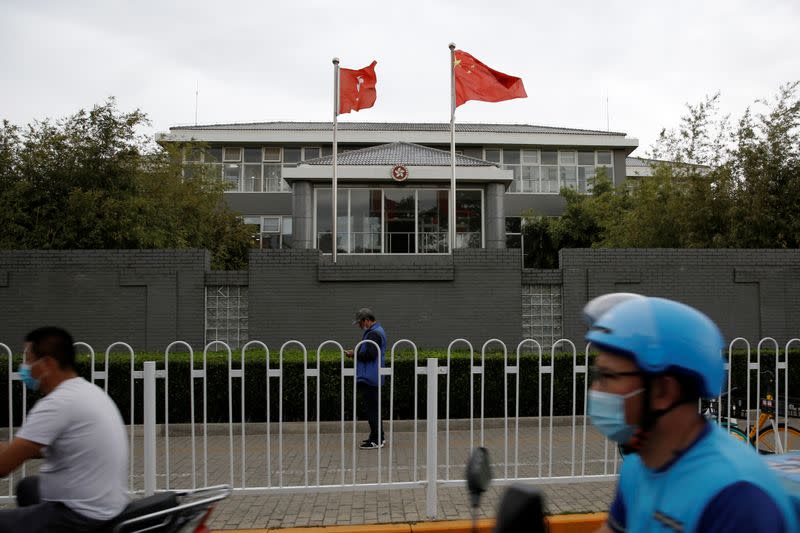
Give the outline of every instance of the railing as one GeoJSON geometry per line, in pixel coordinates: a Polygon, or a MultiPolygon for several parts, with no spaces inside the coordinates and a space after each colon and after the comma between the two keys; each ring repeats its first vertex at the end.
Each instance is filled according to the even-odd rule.
{"type": "MultiPolygon", "coordinates": [[[[488,447],[494,461],[495,483],[504,484],[519,480],[544,484],[614,480],[620,460],[616,448],[593,429],[585,416],[590,345],[580,350],[568,339],[558,339],[546,352],[536,339],[526,339],[510,350],[499,338],[486,341],[477,354],[469,340],[460,338],[450,342],[444,362],[432,357],[422,363],[416,344],[408,339],[397,340],[387,351],[381,375],[387,378],[389,408],[387,449],[378,448],[374,457],[358,451],[356,416],[346,414],[346,405],[357,411],[355,364],[359,347],[373,341],[361,341],[355,348],[354,364],[350,366],[341,343],[329,339],[311,351],[298,340],[289,340],[279,348],[276,366],[265,343],[248,341],[236,358],[226,343],[215,341],[206,346],[198,359],[190,345],[180,340],[166,346],[162,360],[137,363],[134,349],[121,341],[108,346],[98,369],[94,348],[83,342],[75,346],[91,358],[91,381],[109,391],[109,353],[123,349],[130,362],[130,441],[129,489],[133,492],[197,488],[199,483],[229,483],[238,492],[255,493],[424,488],[427,492],[428,516],[436,516],[437,487],[464,484],[460,473],[471,449],[478,444],[488,447]],[[189,353],[190,422],[186,425],[170,423],[170,389],[179,386],[170,375],[171,356],[177,348],[189,353]],[[289,348],[303,353],[303,398],[290,398],[303,404],[303,422],[285,422],[284,385],[287,376],[284,364],[289,348]],[[486,359],[490,349],[502,354],[502,397],[486,398],[486,359]],[[227,387],[227,422],[210,428],[208,421],[208,387],[227,387]],[[320,412],[321,388],[332,385],[324,379],[338,380],[340,413],[338,422],[322,422],[320,412]],[[266,392],[266,423],[246,423],[246,388],[254,384],[266,392]],[[556,372],[569,372],[571,408],[566,416],[554,416],[556,372]],[[396,351],[405,350],[413,360],[413,390],[396,390],[396,351]],[[469,419],[451,420],[451,398],[456,382],[463,384],[469,379],[469,419]],[[226,382],[209,383],[208,354],[213,349],[227,354],[226,382]],[[520,389],[536,388],[536,416],[520,417],[520,389]],[[320,364],[323,349],[338,352],[339,375],[322,374],[320,364]],[[409,421],[395,418],[397,394],[413,402],[413,416],[409,421]],[[266,369],[248,368],[246,354],[257,348],[265,354],[266,369]],[[469,366],[458,371],[451,355],[456,347],[469,351],[469,366]],[[502,419],[486,418],[486,399],[495,404],[502,402],[502,419]],[[568,353],[572,365],[556,364],[556,353],[568,353]],[[420,436],[419,405],[425,405],[425,428],[420,436]],[[157,404],[163,404],[164,424],[156,425],[157,404]],[[439,404],[438,386],[445,386],[443,410],[439,404]],[[277,394],[277,413],[272,412],[272,395],[277,394]],[[144,404],[142,419],[137,418],[136,406],[144,404]],[[420,465],[420,448],[424,447],[425,461],[420,465]],[[425,395],[420,395],[420,378],[424,381],[425,395]],[[156,393],[163,386],[163,395],[159,403],[156,393]],[[353,397],[345,397],[349,386],[353,397]],[[197,405],[203,410],[198,420],[197,405]]],[[[788,349],[800,343],[800,338],[788,341],[773,365],[762,365],[762,355],[780,348],[774,339],[767,338],[758,343],[754,359],[749,342],[739,337],[730,343],[727,357],[746,357],[746,426],[760,417],[760,401],[751,413],[751,392],[761,398],[763,375],[773,374],[776,422],[786,424],[796,406],[789,404],[788,349]]],[[[0,352],[8,361],[9,438],[13,435],[14,402],[21,402],[23,422],[28,402],[7,345],[0,343],[0,352]]],[[[14,481],[10,475],[6,494],[0,501],[11,501],[14,481]]],[[[783,434],[780,446],[786,451],[796,445],[783,434]]],[[[726,395],[733,391],[729,373],[726,395]]],[[[722,408],[717,415],[722,423],[722,408]]]]}

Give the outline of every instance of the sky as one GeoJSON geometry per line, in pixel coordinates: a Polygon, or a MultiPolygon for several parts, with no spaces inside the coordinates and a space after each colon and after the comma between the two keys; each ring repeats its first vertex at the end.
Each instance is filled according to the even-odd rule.
{"type": "Polygon", "coordinates": [[[757,99],[772,98],[781,84],[800,79],[800,4],[797,0],[745,1],[614,1],[479,1],[471,0],[329,1],[317,0],[277,1],[61,0],[0,0],[0,118],[21,125],[42,119],[63,117],[115,97],[120,110],[142,109],[151,121],[148,134],[180,125],[219,123],[274,121],[332,121],[333,57],[340,57],[342,67],[357,69],[377,60],[378,94],[374,108],[340,116],[340,121],[402,121],[449,122],[449,42],[495,69],[522,78],[529,98],[498,103],[468,102],[457,109],[456,122],[531,124],[618,131],[640,140],[636,155],[645,155],[663,127],[676,127],[687,103],[697,103],[710,94],[721,92],[721,110],[736,118],[757,99]]]}

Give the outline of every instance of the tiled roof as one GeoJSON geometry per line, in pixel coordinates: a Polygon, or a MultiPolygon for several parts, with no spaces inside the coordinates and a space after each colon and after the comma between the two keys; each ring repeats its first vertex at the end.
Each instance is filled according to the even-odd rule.
{"type": "MultiPolygon", "coordinates": [[[[408,166],[451,166],[450,152],[411,143],[401,142],[395,142],[337,154],[337,164],[341,166],[377,166],[401,164],[408,166]]],[[[483,167],[491,167],[497,165],[488,161],[456,154],[456,166],[483,167]]],[[[309,165],[332,165],[332,156],[323,157],[304,161],[302,164],[309,165]]]]}
{"type": "MultiPolygon", "coordinates": [[[[520,124],[493,124],[455,123],[456,132],[473,133],[546,134],[585,135],[602,135],[625,136],[625,133],[571,128],[520,124]]],[[[332,122],[260,122],[254,123],[214,124],[191,126],[173,126],[170,130],[210,130],[245,131],[332,131],[332,122]]],[[[410,123],[388,122],[340,122],[337,127],[341,131],[377,131],[444,132],[449,131],[450,123],[410,123]]]]}

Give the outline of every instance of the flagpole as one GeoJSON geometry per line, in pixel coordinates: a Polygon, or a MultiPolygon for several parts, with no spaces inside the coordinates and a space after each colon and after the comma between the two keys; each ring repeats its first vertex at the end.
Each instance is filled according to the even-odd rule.
{"type": "Polygon", "coordinates": [[[331,198],[332,206],[332,262],[335,264],[337,260],[337,204],[337,153],[338,149],[337,144],[337,126],[339,110],[339,59],[335,57],[332,61],[334,66],[334,103],[333,126],[332,157],[332,165],[333,169],[331,198]]]}
{"type": "Polygon", "coordinates": [[[449,210],[450,210],[449,222],[450,252],[452,254],[455,248],[456,240],[456,184],[455,141],[455,111],[456,107],[455,84],[455,50],[456,46],[453,42],[449,44],[450,54],[451,88],[451,106],[450,129],[451,155],[451,178],[449,210]]]}

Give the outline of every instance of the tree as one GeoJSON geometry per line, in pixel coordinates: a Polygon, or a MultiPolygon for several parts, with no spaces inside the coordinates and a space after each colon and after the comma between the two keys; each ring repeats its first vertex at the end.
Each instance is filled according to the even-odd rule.
{"type": "Polygon", "coordinates": [[[662,131],[651,152],[655,160],[653,176],[637,180],[636,187],[615,189],[599,175],[591,197],[564,188],[561,193],[567,202],[563,217],[547,219],[529,212],[524,232],[527,267],[552,268],[557,266],[558,249],[569,247],[682,248],[758,247],[769,248],[800,248],[800,102],[797,97],[798,82],[783,85],[772,103],[761,100],[756,104],[769,107],[766,111],[754,114],[750,109],[746,110],[736,129],[732,129],[728,117],[719,113],[719,93],[695,105],[689,105],[677,128],[662,131]]]}
{"type": "Polygon", "coordinates": [[[165,148],[154,145],[137,131],[148,123],[146,116],[138,110],[127,113],[118,110],[113,98],[87,112],[83,110],[69,117],[56,121],[35,122],[22,129],[4,120],[0,134],[0,202],[4,207],[0,214],[0,249],[23,249],[206,248],[212,251],[212,267],[234,269],[246,265],[249,233],[241,221],[226,205],[223,198],[224,184],[199,172],[190,179],[183,179],[180,151],[186,147],[165,148]]]}

